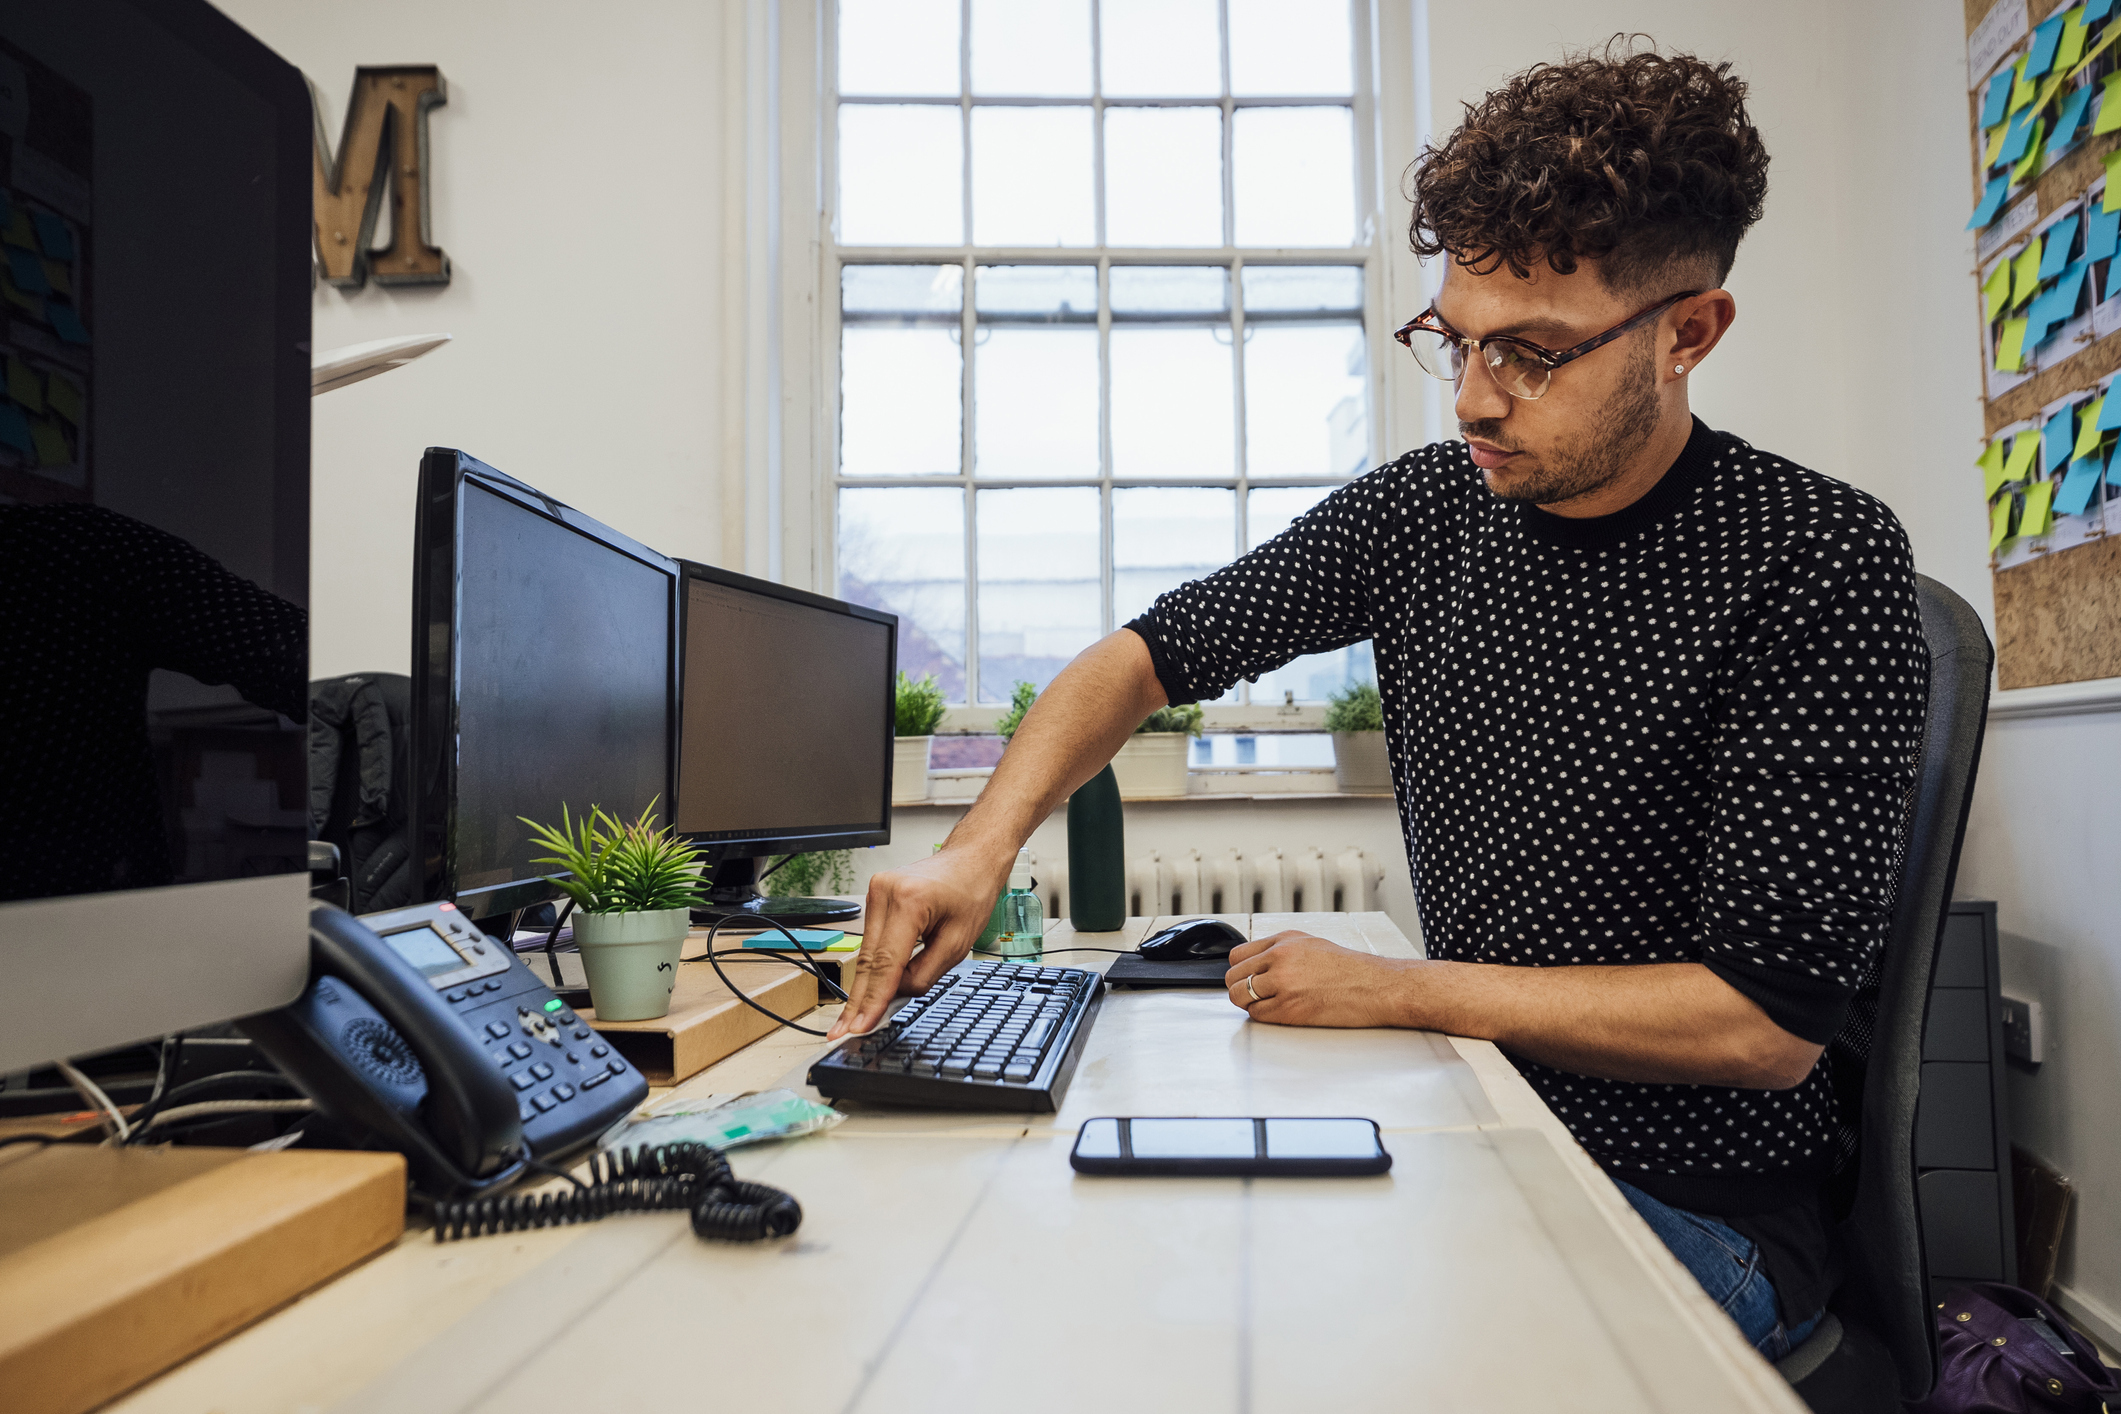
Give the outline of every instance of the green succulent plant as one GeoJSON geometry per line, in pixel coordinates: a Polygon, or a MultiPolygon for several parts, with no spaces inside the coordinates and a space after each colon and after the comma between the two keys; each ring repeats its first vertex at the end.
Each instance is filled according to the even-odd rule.
{"type": "Polygon", "coordinates": [[[1329,704],[1324,720],[1325,729],[1330,732],[1378,731],[1383,729],[1382,701],[1378,688],[1374,684],[1360,683],[1329,695],[1329,704]]]}
{"type": "Polygon", "coordinates": [[[625,823],[596,804],[578,821],[564,803],[558,828],[519,817],[531,831],[532,842],[551,853],[532,862],[556,866],[570,875],[555,882],[581,912],[597,914],[639,912],[696,906],[704,902],[700,850],[675,838],[668,828],[656,828],[655,801],[634,822],[625,823]]]}
{"type": "Polygon", "coordinates": [[[1167,706],[1154,710],[1135,730],[1135,734],[1183,732],[1194,737],[1202,736],[1205,711],[1198,703],[1176,706],[1167,706]]]}

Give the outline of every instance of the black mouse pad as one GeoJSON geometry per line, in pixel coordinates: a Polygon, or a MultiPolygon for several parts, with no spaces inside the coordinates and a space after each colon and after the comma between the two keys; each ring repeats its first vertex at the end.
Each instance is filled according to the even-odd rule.
{"type": "Polygon", "coordinates": [[[1134,954],[1126,954],[1115,959],[1104,973],[1107,985],[1138,988],[1168,987],[1225,989],[1223,979],[1230,966],[1226,958],[1215,958],[1168,962],[1151,961],[1134,954]]]}

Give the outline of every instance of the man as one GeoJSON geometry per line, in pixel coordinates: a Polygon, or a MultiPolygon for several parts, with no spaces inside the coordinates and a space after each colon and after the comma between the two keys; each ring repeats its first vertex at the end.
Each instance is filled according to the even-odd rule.
{"type": "Polygon", "coordinates": [[[872,881],[862,970],[838,1031],[875,1025],[895,992],[922,989],[968,951],[1019,843],[1159,705],[1209,698],[1296,657],[1372,638],[1428,960],[1383,960],[1290,932],[1231,953],[1229,997],[1261,1023],[1417,1027],[1495,1040],[1764,1355],[1779,1357],[1812,1330],[1834,1282],[1823,1191],[1853,1122],[1836,1097],[1862,1056],[1826,1054],[1858,994],[1876,981],[1921,730],[1927,674],[1906,539],[1892,515],[1867,495],[1706,428],[1688,412],[1687,380],[1732,325],[1736,302],[1720,286],[1764,198],[1767,159],[1728,64],[1613,50],[1523,73],[1482,101],[1412,173],[1414,250],[1449,257],[1435,304],[1400,335],[1428,370],[1453,381],[1462,442],[1424,447],[1338,491],[1280,537],[1210,577],[1181,587],[1069,665],[1028,715],[990,785],[936,857],[872,881]]]}

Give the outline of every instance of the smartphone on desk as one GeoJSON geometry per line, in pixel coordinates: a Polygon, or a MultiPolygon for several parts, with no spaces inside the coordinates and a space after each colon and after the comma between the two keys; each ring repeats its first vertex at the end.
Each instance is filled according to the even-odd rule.
{"type": "Polygon", "coordinates": [[[1107,1176],[1370,1176],[1387,1172],[1393,1164],[1373,1120],[1359,1118],[1100,1117],[1083,1123],[1069,1161],[1078,1174],[1107,1176]]]}

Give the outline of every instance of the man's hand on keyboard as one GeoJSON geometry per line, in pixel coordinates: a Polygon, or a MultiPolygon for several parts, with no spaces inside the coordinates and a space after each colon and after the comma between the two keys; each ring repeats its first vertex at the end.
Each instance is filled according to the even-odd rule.
{"type": "Polygon", "coordinates": [[[970,952],[984,928],[1007,875],[1014,852],[996,862],[975,858],[972,849],[949,847],[927,859],[872,876],[866,897],[862,940],[849,1001],[829,1030],[828,1040],[870,1030],[881,1021],[894,996],[920,993],[970,952]]]}
{"type": "Polygon", "coordinates": [[[1256,1021],[1290,1025],[1361,1028],[1401,1025],[1394,1005],[1402,962],[1348,949],[1304,932],[1288,931],[1240,945],[1230,952],[1226,983],[1230,999],[1256,1021]]]}

